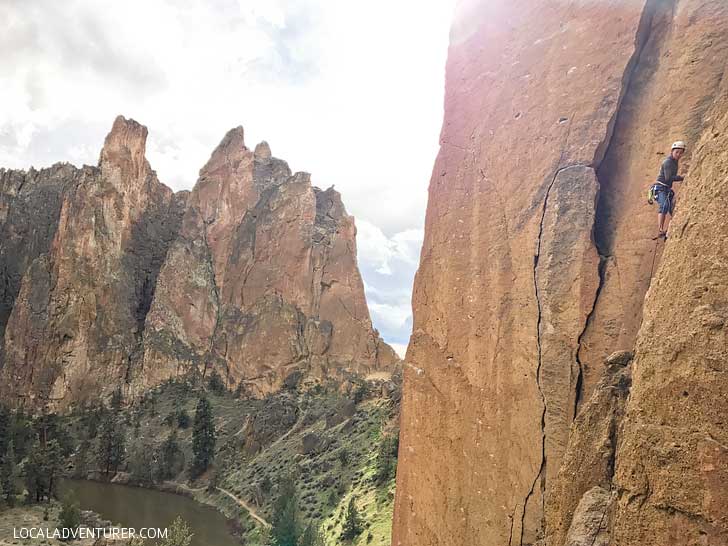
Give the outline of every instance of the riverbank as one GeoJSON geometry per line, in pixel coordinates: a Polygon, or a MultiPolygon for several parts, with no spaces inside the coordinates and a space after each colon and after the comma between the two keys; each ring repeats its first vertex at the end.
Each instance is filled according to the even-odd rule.
{"type": "Polygon", "coordinates": [[[191,487],[186,484],[173,481],[166,481],[146,484],[133,482],[127,472],[118,472],[113,478],[109,479],[99,472],[93,472],[82,480],[65,478],[70,481],[87,481],[102,484],[116,485],[144,490],[148,490],[177,495],[190,499],[201,505],[207,506],[215,510],[226,519],[231,534],[237,538],[241,538],[239,520],[240,514],[236,507],[243,508],[247,515],[264,529],[269,529],[272,525],[260,515],[257,510],[243,499],[236,496],[229,491],[217,486],[212,492],[207,486],[191,487]],[[230,499],[235,505],[229,504],[230,499]]]}
{"type": "Polygon", "coordinates": [[[71,493],[83,508],[91,508],[105,518],[123,525],[137,529],[146,528],[168,528],[176,517],[180,517],[187,523],[193,533],[192,546],[205,546],[211,544],[218,546],[238,546],[240,542],[235,521],[225,516],[212,503],[203,503],[190,494],[180,494],[149,487],[139,487],[105,481],[81,480],[62,480],[61,489],[63,493],[71,493]]]}
{"type": "MultiPolygon", "coordinates": [[[[169,382],[150,391],[132,405],[90,406],[56,418],[49,430],[69,452],[64,469],[98,484],[96,489],[126,488],[117,494],[129,505],[113,507],[122,515],[155,494],[165,494],[188,499],[194,506],[208,508],[227,523],[219,525],[251,546],[265,545],[282,480],[293,480],[297,496],[297,516],[301,530],[309,526],[321,529],[329,546],[339,543],[346,511],[351,499],[355,500],[362,522],[362,534],[352,542],[353,546],[388,546],[391,523],[399,398],[397,385],[359,384],[346,391],[339,386],[301,392],[283,391],[260,400],[238,397],[228,392],[203,391],[181,382],[169,382]],[[194,481],[188,481],[190,464],[193,459],[193,419],[199,398],[204,394],[210,402],[216,430],[216,457],[211,467],[194,481]],[[100,443],[105,423],[112,422],[124,455],[117,472],[111,480],[101,472],[100,443]]],[[[114,521],[125,521],[100,509],[114,497],[100,493],[82,504],[82,508],[92,508],[114,521]]],[[[163,503],[176,506],[178,500],[167,498],[163,503]]],[[[156,518],[154,526],[167,524],[156,518]]]]}
{"type": "MultiPolygon", "coordinates": [[[[59,514],[61,506],[58,502],[54,501],[40,505],[23,505],[0,511],[0,546],[30,546],[34,545],[55,546],[68,546],[68,543],[52,537],[53,532],[59,525],[59,514]],[[39,536],[41,534],[49,536],[39,536]]],[[[97,540],[89,537],[73,541],[74,546],[93,546],[97,540]]],[[[125,544],[126,540],[107,540],[104,544],[113,545],[125,544]]]]}

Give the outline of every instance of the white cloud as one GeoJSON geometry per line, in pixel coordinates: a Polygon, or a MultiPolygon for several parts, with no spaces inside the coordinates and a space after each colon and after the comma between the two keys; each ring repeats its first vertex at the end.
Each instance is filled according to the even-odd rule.
{"type": "MultiPolygon", "coordinates": [[[[230,127],[244,125],[248,146],[267,139],[275,155],[289,162],[293,169],[311,172],[314,183],[325,188],[335,183],[349,212],[357,217],[362,272],[367,284],[385,294],[375,304],[408,305],[412,276],[418,260],[428,180],[437,150],[441,121],[448,32],[454,1],[378,0],[357,3],[352,0],[212,0],[202,3],[186,1],[38,0],[31,2],[0,1],[0,51],[0,166],[17,168],[42,167],[57,161],[95,164],[105,135],[117,113],[133,118],[149,126],[148,159],[162,181],[176,189],[189,189],[212,150],[230,127]]],[[[389,330],[395,311],[373,316],[385,339],[402,343],[403,330],[389,330]]]]}
{"type": "Polygon", "coordinates": [[[422,229],[410,229],[396,233],[389,239],[379,227],[365,220],[359,220],[357,224],[357,245],[360,261],[364,261],[376,267],[377,272],[384,275],[392,275],[392,261],[401,261],[408,266],[417,268],[420,250],[422,244],[424,233],[422,229]]]}
{"type": "Polygon", "coordinates": [[[357,245],[359,266],[365,281],[365,289],[373,322],[381,331],[386,340],[406,345],[410,335],[412,326],[411,297],[411,287],[418,264],[423,235],[422,229],[409,229],[387,237],[380,228],[369,222],[363,220],[357,222],[357,245]]]}

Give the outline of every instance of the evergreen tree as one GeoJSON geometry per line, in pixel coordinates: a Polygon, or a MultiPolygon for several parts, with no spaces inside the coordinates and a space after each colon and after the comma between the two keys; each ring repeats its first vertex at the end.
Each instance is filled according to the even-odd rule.
{"type": "Polygon", "coordinates": [[[184,456],[182,451],[179,446],[176,430],[172,430],[169,435],[160,448],[160,454],[158,458],[158,464],[157,479],[162,481],[171,479],[181,472],[184,466],[184,456]]]}
{"type": "Polygon", "coordinates": [[[352,495],[347,510],[343,527],[342,536],[343,540],[352,540],[358,536],[362,531],[362,526],[358,510],[355,503],[355,497],[352,495]]]}
{"type": "Polygon", "coordinates": [[[36,439],[36,435],[33,429],[30,417],[21,411],[15,411],[11,416],[10,420],[15,451],[16,461],[22,461],[28,454],[36,439]]]}
{"type": "Polygon", "coordinates": [[[273,506],[273,512],[272,527],[270,531],[270,546],[297,546],[299,535],[297,516],[297,497],[295,483],[291,477],[284,477],[279,484],[278,496],[273,506]]]}
{"type": "Polygon", "coordinates": [[[91,444],[88,438],[84,436],[80,444],[74,459],[74,477],[77,478],[82,479],[86,477],[88,472],[89,454],[91,448],[91,444]]]}
{"type": "Polygon", "coordinates": [[[147,485],[154,483],[154,471],[155,467],[154,452],[153,446],[147,442],[139,441],[134,444],[131,450],[129,465],[130,478],[138,484],[147,485]]]}
{"type": "Polygon", "coordinates": [[[186,410],[183,408],[177,412],[176,416],[177,426],[182,429],[188,429],[191,420],[189,415],[186,410]]]}
{"type": "Polygon", "coordinates": [[[119,385],[112,394],[110,405],[112,410],[117,413],[120,411],[123,404],[123,396],[122,391],[119,385]]]}
{"type": "Polygon", "coordinates": [[[380,485],[388,482],[395,475],[398,445],[398,437],[393,435],[389,435],[384,437],[379,446],[374,477],[374,481],[380,485]]]}
{"type": "Polygon", "coordinates": [[[308,525],[304,533],[299,542],[299,546],[325,546],[324,537],[321,531],[312,525],[308,525]]]}
{"type": "Polygon", "coordinates": [[[30,450],[24,466],[26,486],[30,501],[39,502],[46,498],[50,499],[55,494],[58,480],[62,474],[63,464],[62,452],[57,440],[53,439],[44,444],[40,441],[36,442],[30,450]]]}
{"type": "Polygon", "coordinates": [[[218,395],[223,395],[226,391],[226,387],[224,382],[217,370],[213,370],[210,375],[208,382],[208,388],[214,393],[218,395]]]}
{"type": "Polygon", "coordinates": [[[0,459],[4,456],[8,448],[8,445],[12,438],[12,421],[11,423],[12,416],[9,409],[4,406],[5,405],[0,404],[0,459]]]}
{"type": "Polygon", "coordinates": [[[102,404],[97,404],[91,406],[84,411],[83,410],[81,421],[86,430],[86,436],[91,440],[96,438],[100,427],[106,418],[108,411],[102,404]]]}
{"type": "Polygon", "coordinates": [[[2,465],[0,468],[0,486],[2,489],[2,497],[10,508],[15,505],[15,497],[18,492],[16,482],[18,475],[16,464],[14,447],[12,438],[7,444],[4,456],[2,458],[2,465]]]}
{"type": "Polygon", "coordinates": [[[189,546],[193,535],[187,523],[178,515],[167,530],[168,532],[166,538],[159,542],[159,546],[189,546]]]}
{"type": "Polygon", "coordinates": [[[42,443],[46,443],[52,440],[56,440],[61,450],[62,455],[65,457],[69,456],[75,450],[73,438],[68,429],[57,414],[51,413],[42,415],[36,419],[34,426],[36,432],[42,443]]]}
{"type": "Polygon", "coordinates": [[[197,405],[193,428],[193,460],[191,470],[192,477],[196,478],[206,471],[212,463],[214,458],[216,439],[213,414],[211,406],[207,398],[202,396],[197,405]]]}
{"type": "Polygon", "coordinates": [[[72,533],[80,526],[80,508],[78,503],[74,501],[70,495],[64,499],[59,515],[59,528],[62,530],[66,530],[62,536],[69,536],[69,541],[73,537],[72,533]]]}
{"type": "Polygon", "coordinates": [[[125,454],[125,445],[123,429],[112,414],[108,414],[101,426],[101,431],[98,440],[98,450],[97,454],[98,462],[101,467],[107,475],[112,471],[116,472],[124,460],[125,454]]]}

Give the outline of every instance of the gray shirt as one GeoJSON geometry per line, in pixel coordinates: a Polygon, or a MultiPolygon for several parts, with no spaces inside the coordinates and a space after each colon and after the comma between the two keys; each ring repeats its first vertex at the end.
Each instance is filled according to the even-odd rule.
{"type": "Polygon", "coordinates": [[[671,156],[668,156],[663,162],[661,166],[657,181],[671,188],[674,182],[682,182],[685,178],[677,175],[678,171],[678,161],[671,156]]]}

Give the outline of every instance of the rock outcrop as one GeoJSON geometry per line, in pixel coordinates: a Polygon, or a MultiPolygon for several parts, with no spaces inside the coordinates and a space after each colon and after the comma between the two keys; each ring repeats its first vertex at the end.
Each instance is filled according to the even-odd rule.
{"type": "MultiPolygon", "coordinates": [[[[675,544],[716,546],[728,544],[728,303],[728,195],[720,190],[728,178],[728,81],[724,81],[705,117],[706,128],[694,151],[689,184],[683,194],[661,262],[646,298],[642,325],[637,338],[632,387],[617,453],[615,487],[619,494],[613,534],[614,544],[639,544],[645,546],[675,544]]],[[[721,38],[728,41],[728,13],[724,13],[726,29],[721,38]]]]}
{"type": "Polygon", "coordinates": [[[313,187],[306,173],[291,174],[285,162],[273,158],[266,142],[251,151],[244,144],[242,127],[231,130],[211,156],[193,190],[175,193],[159,182],[145,158],[146,127],[119,116],[106,140],[97,167],[60,164],[41,171],[0,171],[0,229],[4,238],[0,247],[0,321],[2,398],[14,404],[64,406],[109,393],[119,386],[130,396],[176,375],[218,369],[231,387],[241,384],[256,395],[276,390],[289,376],[326,378],[347,373],[392,369],[398,359],[372,327],[357,266],[354,219],[347,215],[338,192],[313,187]]]}
{"type": "MultiPolygon", "coordinates": [[[[184,205],[184,196],[175,196],[171,190],[159,182],[144,156],[147,129],[136,122],[119,117],[106,139],[97,167],[75,168],[69,165],[58,165],[37,173],[5,172],[4,177],[25,179],[21,189],[26,200],[47,203],[51,221],[22,213],[19,200],[12,204],[19,209],[17,223],[6,222],[4,228],[32,232],[43,230],[52,235],[49,244],[44,237],[38,249],[22,247],[17,251],[29,264],[20,264],[21,281],[5,330],[2,376],[2,397],[12,403],[41,404],[48,400],[61,405],[111,390],[131,376],[140,355],[144,320],[152,298],[157,275],[167,249],[175,234],[184,205]]],[[[13,262],[14,254],[7,254],[5,263],[13,262]]]]}
{"type": "Polygon", "coordinates": [[[158,380],[175,375],[183,367],[206,370],[210,366],[220,367],[230,386],[243,382],[247,390],[259,395],[281,387],[287,378],[304,370],[320,378],[347,371],[365,374],[382,369],[390,369],[398,361],[391,348],[380,340],[371,323],[356,262],[355,230],[353,218],[347,215],[338,192],[312,187],[308,173],[291,173],[286,163],[273,157],[267,143],[260,143],[253,152],[244,147],[242,126],[230,131],[212,154],[189,197],[179,236],[172,246],[160,275],[155,298],[146,321],[144,367],[158,380]],[[181,276],[179,271],[189,270],[191,275],[181,276]]]}
{"type": "MultiPolygon", "coordinates": [[[[668,544],[684,530],[701,531],[717,544],[727,526],[718,514],[728,512],[725,496],[717,490],[727,426],[717,418],[720,403],[676,393],[677,371],[643,364],[646,336],[663,353],[681,355],[689,345],[716,369],[725,352],[725,327],[705,328],[720,349],[698,349],[701,319],[696,315],[693,336],[667,335],[670,328],[650,317],[650,306],[664,305],[675,324],[693,315],[694,301],[673,294],[649,295],[641,334],[644,299],[656,269],[664,271],[676,238],[665,245],[653,241],[656,211],[645,203],[644,194],[672,140],[685,137],[692,145],[684,164],[691,190],[679,192],[675,234],[682,214],[693,207],[692,223],[706,223],[705,236],[725,232],[720,222],[687,203],[698,191],[696,164],[704,165],[706,194],[712,198],[724,180],[717,145],[709,158],[707,149],[724,130],[716,123],[727,110],[725,69],[728,56],[728,4],[714,0],[575,2],[463,0],[457,7],[446,71],[445,118],[430,187],[424,243],[413,295],[414,329],[406,364],[393,546],[563,544],[591,528],[594,540],[605,542],[604,529],[587,525],[598,506],[609,506],[612,544],[668,544]],[[678,431],[669,427],[678,403],[695,403],[693,443],[677,444],[673,472],[657,472],[678,431]],[[611,381],[604,363],[614,350],[634,351],[634,388],[626,411],[626,391],[611,381]],[[648,398],[663,404],[656,413],[638,411],[635,400],[648,398]],[[565,483],[578,461],[588,464],[584,477],[565,483]],[[692,469],[691,485],[679,478],[679,468],[692,469]],[[682,487],[693,493],[668,498],[682,487]],[[655,495],[654,483],[661,483],[661,501],[655,495]]],[[[716,280],[727,256],[721,240],[698,265],[706,270],[707,322],[718,325],[727,281],[716,280]]],[[[710,398],[723,396],[726,382],[707,373],[708,363],[698,390],[710,398]]],[[[697,262],[686,249],[681,257],[684,269],[697,262]]],[[[693,357],[683,356],[686,374],[693,357]]]]}
{"type": "MultiPolygon", "coordinates": [[[[546,544],[565,545],[574,543],[571,538],[576,534],[592,538],[608,527],[612,519],[612,503],[610,494],[615,468],[617,446],[622,434],[622,424],[631,383],[631,369],[629,365],[633,356],[631,352],[618,352],[608,358],[601,380],[596,386],[589,400],[584,403],[571,428],[567,448],[563,456],[558,474],[551,486],[545,507],[546,544]],[[598,526],[588,525],[585,531],[584,506],[601,506],[598,526]]],[[[590,514],[599,514],[599,510],[589,509],[590,514]]]]}

